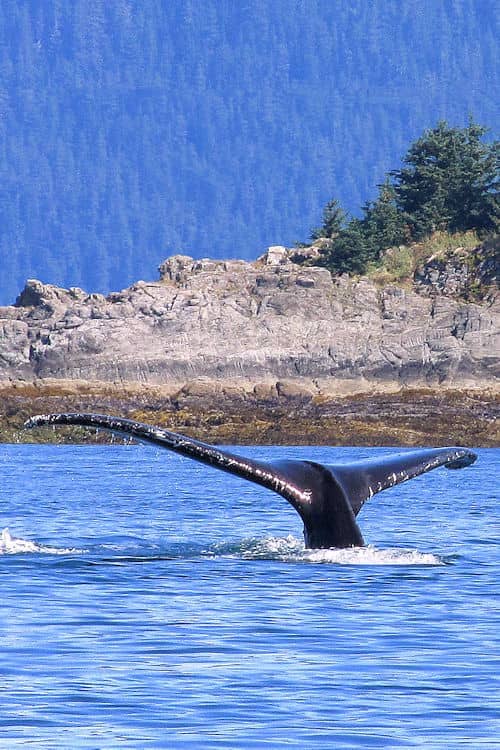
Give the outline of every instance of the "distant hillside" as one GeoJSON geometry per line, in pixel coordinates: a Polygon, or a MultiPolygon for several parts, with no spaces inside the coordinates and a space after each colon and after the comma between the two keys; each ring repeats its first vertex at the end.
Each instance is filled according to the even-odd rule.
{"type": "Polygon", "coordinates": [[[334,195],[351,212],[375,197],[375,187],[416,136],[442,118],[453,124],[465,124],[469,115],[495,129],[498,97],[498,24],[496,0],[372,0],[363,3],[340,0],[205,0],[143,0],[78,0],[74,2],[9,0],[0,4],[0,304],[12,303],[27,277],[36,277],[55,284],[106,292],[148,277],[164,256],[178,251],[198,256],[254,258],[269,245],[304,239],[319,222],[323,205],[334,195]]]}

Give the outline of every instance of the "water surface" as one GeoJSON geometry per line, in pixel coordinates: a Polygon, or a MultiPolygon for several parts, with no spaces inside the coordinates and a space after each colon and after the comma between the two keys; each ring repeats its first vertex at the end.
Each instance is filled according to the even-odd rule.
{"type": "MultiPolygon", "coordinates": [[[[277,495],[184,458],[145,446],[0,446],[0,554],[1,598],[0,743],[2,747],[91,748],[496,748],[499,739],[498,492],[499,450],[480,450],[477,464],[460,472],[441,469],[371,498],[358,518],[368,546],[359,550],[304,550],[299,515],[277,495]]],[[[290,448],[240,448],[254,458],[294,457],[333,462],[372,456],[388,449],[290,448]]]]}

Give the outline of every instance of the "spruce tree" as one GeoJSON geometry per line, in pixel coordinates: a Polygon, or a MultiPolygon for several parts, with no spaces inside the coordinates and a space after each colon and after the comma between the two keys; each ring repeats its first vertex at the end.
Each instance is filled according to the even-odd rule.
{"type": "Polygon", "coordinates": [[[323,262],[332,272],[364,273],[369,263],[377,263],[384,250],[397,245],[422,239],[438,229],[452,233],[474,230],[481,234],[498,232],[500,226],[499,173],[500,142],[488,144],[481,141],[487,130],[471,120],[466,128],[452,128],[444,120],[412,144],[403,160],[402,169],[391,172],[379,189],[376,201],[365,204],[361,218],[352,219],[346,223],[346,217],[337,200],[330,201],[324,209],[322,227],[312,233],[313,240],[323,237],[331,240],[323,250],[323,262]]]}
{"type": "Polygon", "coordinates": [[[335,273],[347,273],[360,274],[364,272],[368,263],[374,256],[373,244],[367,234],[362,220],[354,218],[339,233],[332,241],[330,245],[325,251],[322,264],[335,273]]]}
{"type": "Polygon", "coordinates": [[[338,200],[334,199],[327,203],[323,211],[323,223],[321,227],[312,230],[311,235],[311,239],[315,240],[321,238],[333,238],[341,231],[345,224],[346,220],[346,214],[338,200]]]}
{"type": "Polygon", "coordinates": [[[443,120],[437,127],[427,132],[412,145],[403,160],[404,167],[391,173],[395,180],[395,191],[398,208],[407,219],[413,239],[420,239],[436,230],[463,231],[470,229],[489,231],[497,229],[499,221],[498,168],[498,142],[491,145],[480,142],[487,129],[470,121],[466,128],[452,128],[443,120]]]}
{"type": "Polygon", "coordinates": [[[382,250],[403,243],[408,237],[408,230],[403,215],[398,209],[396,202],[396,194],[393,186],[388,179],[379,187],[379,194],[376,201],[366,204],[363,209],[364,216],[362,221],[365,235],[370,238],[373,248],[373,252],[377,260],[382,250]]]}

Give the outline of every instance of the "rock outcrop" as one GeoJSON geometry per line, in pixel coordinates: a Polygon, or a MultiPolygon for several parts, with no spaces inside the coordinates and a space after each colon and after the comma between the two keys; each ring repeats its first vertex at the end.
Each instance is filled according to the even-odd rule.
{"type": "Polygon", "coordinates": [[[416,268],[415,277],[416,287],[421,294],[430,295],[445,295],[469,301],[485,301],[489,296],[493,298],[498,289],[500,281],[500,241],[497,237],[471,250],[460,247],[454,248],[446,252],[429,257],[421,266],[416,268]]]}
{"type": "MultiPolygon", "coordinates": [[[[127,289],[104,296],[73,288],[66,290],[31,279],[13,306],[0,308],[0,381],[27,381],[53,379],[159,384],[219,381],[237,389],[240,381],[262,390],[273,388],[284,393],[368,390],[385,386],[495,386],[500,370],[500,301],[494,293],[482,302],[465,302],[441,293],[424,295],[395,286],[379,288],[366,279],[333,278],[326,269],[296,265],[284,248],[274,247],[257,262],[198,260],[176,255],[161,264],[159,282],[137,282],[127,289]]],[[[430,270],[424,283],[435,291],[440,276],[430,270]]]]}

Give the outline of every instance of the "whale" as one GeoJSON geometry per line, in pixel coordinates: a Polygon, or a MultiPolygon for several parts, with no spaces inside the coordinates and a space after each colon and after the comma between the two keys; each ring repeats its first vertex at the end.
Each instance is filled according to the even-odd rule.
{"type": "Polygon", "coordinates": [[[59,413],[33,416],[25,424],[26,429],[52,425],[75,425],[100,429],[161,447],[254,483],[275,492],[291,504],[303,521],[305,547],[313,549],[359,547],[365,543],[356,519],[366,501],[378,493],[442,466],[448,469],[460,469],[473,464],[477,457],[470,449],[459,447],[426,448],[395,453],[373,459],[340,464],[328,465],[312,461],[287,459],[268,461],[254,460],[163,428],[120,417],[90,413],[59,413]]]}

